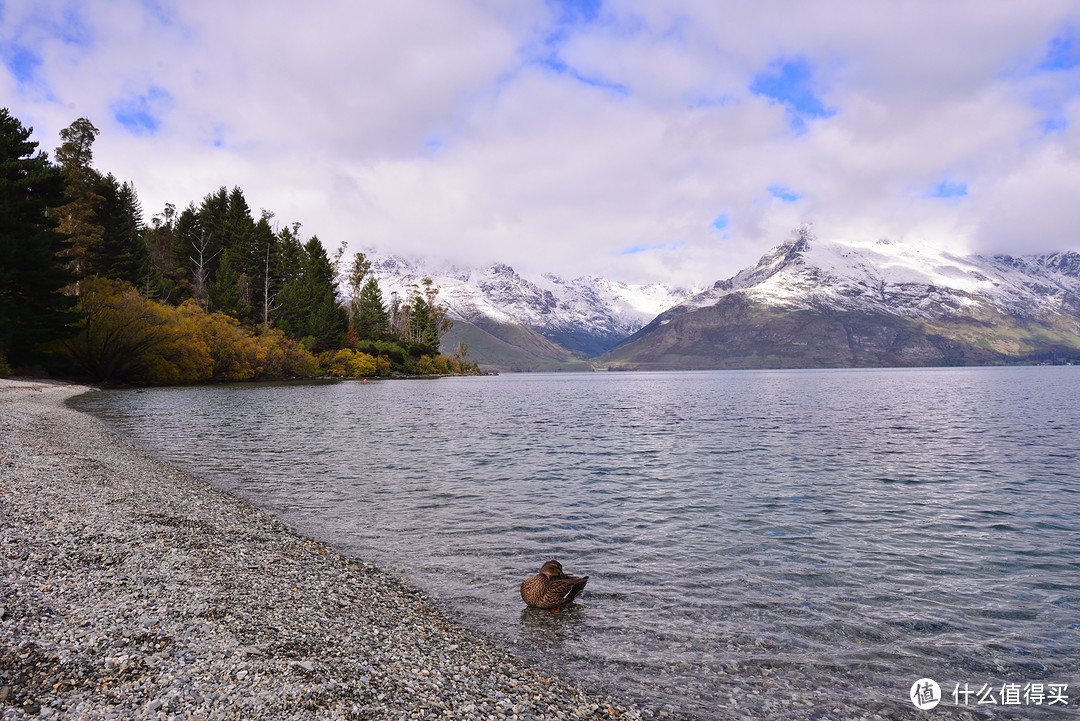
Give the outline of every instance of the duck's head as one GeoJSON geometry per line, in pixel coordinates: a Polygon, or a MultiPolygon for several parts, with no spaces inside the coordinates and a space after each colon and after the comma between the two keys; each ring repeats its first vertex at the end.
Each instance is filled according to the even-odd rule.
{"type": "Polygon", "coordinates": [[[550,577],[557,577],[563,575],[563,569],[560,563],[554,560],[550,560],[543,565],[540,570],[540,574],[550,577]]]}

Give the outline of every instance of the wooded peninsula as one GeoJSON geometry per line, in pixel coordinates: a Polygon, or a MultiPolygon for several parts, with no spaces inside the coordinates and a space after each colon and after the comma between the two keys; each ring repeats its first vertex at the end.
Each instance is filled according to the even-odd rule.
{"type": "Polygon", "coordinates": [[[386,302],[362,252],[346,260],[344,244],[331,256],[316,235],[304,240],[299,222],[279,226],[267,210],[256,221],[240,188],[221,188],[179,211],[170,203],[146,224],[134,186],[93,168],[92,146],[99,131],[83,117],[62,131],[54,162],[29,139],[33,132],[5,109],[0,109],[0,374],[55,375],[103,383],[164,384],[328,376],[347,377],[479,373],[477,365],[468,361],[465,343],[453,354],[439,353],[440,336],[453,324],[429,279],[402,298],[395,292],[386,302]]]}

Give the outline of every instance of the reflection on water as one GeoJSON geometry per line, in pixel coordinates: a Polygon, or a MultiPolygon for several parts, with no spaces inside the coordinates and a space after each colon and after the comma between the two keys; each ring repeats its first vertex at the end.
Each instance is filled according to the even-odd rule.
{"type": "MultiPolygon", "coordinates": [[[[78,401],[142,444],[279,513],[303,531],[407,575],[466,623],[585,681],[705,717],[787,716],[794,706],[825,715],[851,702],[907,715],[911,682],[930,675],[950,691],[956,683],[1073,682],[1080,663],[1080,464],[1080,373],[1074,368],[967,369],[504,376],[407,382],[247,385],[90,394],[78,401]],[[550,557],[591,580],[575,605],[558,614],[522,608],[517,585],[550,557]]],[[[1022,708],[1026,718],[1055,709],[1022,708]]]]}

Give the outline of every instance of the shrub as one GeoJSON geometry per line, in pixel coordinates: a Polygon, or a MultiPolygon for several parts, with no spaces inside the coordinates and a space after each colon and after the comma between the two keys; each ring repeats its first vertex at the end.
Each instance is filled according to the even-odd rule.
{"type": "Polygon", "coordinates": [[[240,380],[296,376],[309,377],[315,374],[316,364],[313,356],[278,330],[265,330],[257,336],[233,318],[220,313],[207,314],[196,301],[190,300],[176,308],[145,299],[130,285],[122,282],[94,278],[83,281],[79,303],[85,319],[78,335],[63,344],[71,357],[95,380],[107,382],[134,382],[156,384],[194,382],[210,380],[240,380]]]}
{"type": "Polygon", "coordinates": [[[366,353],[354,353],[354,358],[351,364],[351,369],[353,377],[363,377],[376,375],[377,369],[377,363],[375,357],[366,353]]]}
{"type": "Polygon", "coordinates": [[[393,367],[388,357],[384,355],[380,355],[375,359],[376,363],[376,374],[379,376],[390,376],[393,371],[393,367]]]}

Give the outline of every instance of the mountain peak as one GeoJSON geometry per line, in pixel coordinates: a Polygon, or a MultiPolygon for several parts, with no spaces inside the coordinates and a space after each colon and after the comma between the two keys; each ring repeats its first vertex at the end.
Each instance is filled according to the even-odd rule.
{"type": "Polygon", "coordinates": [[[614,368],[671,369],[952,365],[1080,361],[1080,254],[1070,252],[1018,257],[957,254],[926,243],[885,239],[873,241],[821,241],[808,226],[800,226],[782,243],[764,254],[758,262],[664,313],[638,333],[599,360],[614,368]]]}
{"type": "Polygon", "coordinates": [[[803,253],[810,250],[811,244],[817,240],[817,236],[814,232],[812,223],[803,223],[794,230],[789,238],[781,247],[787,247],[789,256],[803,253]]]}
{"type": "Polygon", "coordinates": [[[926,243],[880,239],[876,241],[820,241],[809,224],[797,228],[783,243],[764,254],[758,263],[725,280],[717,281],[712,288],[687,300],[681,312],[714,304],[727,295],[738,292],[768,305],[839,310],[869,310],[906,317],[920,318],[966,316],[983,311],[1028,317],[1055,311],[1080,293],[1080,254],[1069,252],[1024,257],[959,255],[926,243]]]}
{"type": "Polygon", "coordinates": [[[614,280],[590,276],[566,280],[552,273],[534,276],[520,274],[507,264],[498,262],[475,268],[443,267],[421,259],[409,260],[394,256],[383,256],[373,251],[367,253],[385,298],[395,291],[408,296],[410,286],[428,277],[440,291],[437,299],[448,307],[450,319],[483,328],[486,332],[514,336],[513,328],[527,329],[550,341],[569,358],[576,354],[582,358],[603,352],[631,335],[661,312],[685,300],[691,292],[658,284],[634,285],[614,280]]]}

